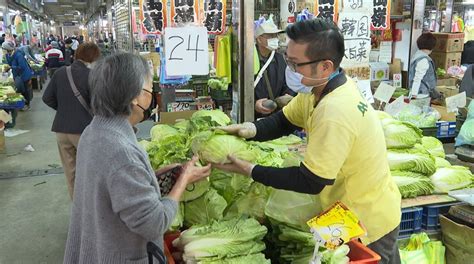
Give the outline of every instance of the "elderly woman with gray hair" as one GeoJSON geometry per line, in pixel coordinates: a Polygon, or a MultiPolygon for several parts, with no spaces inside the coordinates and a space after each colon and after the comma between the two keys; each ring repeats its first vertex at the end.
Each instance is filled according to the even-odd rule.
{"type": "Polygon", "coordinates": [[[184,165],[175,184],[167,196],[162,197],[156,177],[148,159],[146,152],[139,147],[134,132],[133,127],[146,118],[152,99],[152,76],[147,62],[139,56],[126,53],[122,53],[107,57],[97,63],[89,78],[91,90],[91,107],[95,117],[82,134],[78,146],[75,187],[71,220],[65,252],[64,263],[147,263],[146,243],[151,241],[163,248],[163,235],[168,229],[176,215],[180,198],[187,185],[207,177],[210,173],[211,166],[200,167],[196,165],[197,156],[184,165]]]}

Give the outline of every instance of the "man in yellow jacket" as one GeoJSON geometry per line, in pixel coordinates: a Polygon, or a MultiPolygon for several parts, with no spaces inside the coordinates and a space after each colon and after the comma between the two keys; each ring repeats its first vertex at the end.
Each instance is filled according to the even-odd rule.
{"type": "Polygon", "coordinates": [[[401,263],[396,242],[401,216],[401,196],[390,174],[383,131],[375,111],[359,92],[355,82],[345,75],[340,66],[345,51],[343,37],[336,25],[331,21],[316,19],[299,22],[287,28],[287,34],[290,39],[286,56],[288,67],[300,79],[302,84],[313,88],[309,94],[300,93],[281,111],[259,121],[229,126],[222,129],[229,133],[260,141],[270,140],[290,133],[298,128],[304,128],[307,133],[308,143],[304,159],[299,167],[281,168],[264,167],[230,157],[232,164],[214,165],[221,169],[250,176],[256,181],[275,188],[320,195],[322,208],[328,208],[337,201],[341,201],[355,213],[367,229],[367,235],[361,240],[382,257],[381,263],[401,263]]]}

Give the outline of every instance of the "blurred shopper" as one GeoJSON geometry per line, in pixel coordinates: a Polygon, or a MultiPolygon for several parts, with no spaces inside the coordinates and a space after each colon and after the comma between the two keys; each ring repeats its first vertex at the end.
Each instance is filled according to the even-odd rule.
{"type": "Polygon", "coordinates": [[[34,62],[35,63],[39,63],[39,62],[35,57],[34,50],[36,46],[36,43],[32,41],[31,40],[29,45],[24,45],[18,48],[18,50],[22,52],[27,60],[30,60],[34,62]]]}
{"type": "MultiPolygon", "coordinates": [[[[139,146],[133,127],[146,118],[152,102],[152,75],[147,61],[138,55],[123,53],[101,59],[90,73],[91,105],[94,117],[91,123],[84,131],[78,146],[76,180],[72,213],[64,257],[64,263],[149,263],[147,257],[147,242],[154,242],[163,253],[163,237],[176,215],[180,199],[187,185],[207,177],[211,170],[210,165],[202,167],[195,165],[199,158],[195,157],[181,168],[181,172],[169,194],[162,197],[155,173],[150,164],[147,153],[139,146]]],[[[174,164],[161,170],[165,171],[179,165],[174,164]]]]}
{"type": "Polygon", "coordinates": [[[415,54],[411,61],[409,68],[409,82],[410,96],[417,99],[430,98],[433,100],[441,99],[441,94],[437,91],[436,86],[437,82],[436,69],[434,62],[429,56],[436,45],[436,39],[432,33],[423,33],[417,40],[418,51],[415,54]]]}
{"type": "Polygon", "coordinates": [[[73,43],[73,41],[71,38],[67,38],[65,42],[64,62],[64,63],[67,67],[68,66],[72,64],[74,60],[74,57],[75,51],[72,47],[73,43]]]}
{"type": "Polygon", "coordinates": [[[76,157],[78,142],[81,134],[85,128],[92,121],[92,115],[90,112],[90,91],[88,83],[88,79],[91,65],[100,57],[100,50],[94,43],[84,43],[78,49],[76,55],[76,59],[72,65],[58,69],[46,88],[43,97],[43,101],[50,107],[57,111],[55,117],[52,127],[52,131],[56,133],[58,147],[67,182],[69,194],[72,200],[73,194],[75,177],[76,157]]]}
{"type": "Polygon", "coordinates": [[[62,51],[60,49],[58,42],[54,41],[50,43],[51,47],[52,48],[48,50],[45,55],[45,63],[49,73],[49,76],[52,77],[56,70],[62,66],[64,65],[64,55],[62,51]]]}
{"type": "Polygon", "coordinates": [[[31,81],[34,73],[27,61],[23,53],[15,48],[14,42],[9,41],[5,41],[2,45],[3,50],[6,55],[6,59],[9,66],[5,68],[5,71],[9,71],[11,69],[15,83],[15,87],[17,92],[22,94],[25,99],[25,107],[23,110],[30,110],[30,102],[32,98],[32,94],[31,81]]]}

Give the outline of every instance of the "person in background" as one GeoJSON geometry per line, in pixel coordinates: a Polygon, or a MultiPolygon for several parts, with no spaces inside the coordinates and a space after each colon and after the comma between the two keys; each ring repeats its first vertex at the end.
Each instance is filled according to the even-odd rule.
{"type": "Polygon", "coordinates": [[[0,38],[0,45],[4,44],[2,43],[5,42],[5,40],[6,34],[2,34],[0,38]]]}
{"type": "Polygon", "coordinates": [[[159,169],[156,173],[151,166],[147,153],[139,146],[133,127],[147,118],[152,100],[152,75],[147,61],[138,55],[122,53],[107,57],[99,61],[90,73],[89,80],[91,91],[91,106],[94,116],[92,122],[83,132],[78,146],[75,189],[67,242],[65,248],[64,263],[147,263],[147,242],[154,242],[163,252],[163,237],[176,216],[180,199],[187,185],[203,179],[211,173],[211,165],[203,166],[197,165],[198,157],[194,157],[182,167],[174,185],[169,193],[163,198],[155,175],[182,165],[176,164],[159,169]]]}
{"type": "Polygon", "coordinates": [[[277,105],[273,103],[273,107],[267,104],[269,99],[276,102],[282,101],[278,103],[280,107],[288,103],[288,102],[292,97],[287,94],[293,94],[286,84],[285,75],[286,63],[282,55],[276,52],[279,46],[278,34],[282,33],[284,31],[278,29],[274,23],[264,22],[256,29],[256,42],[258,55],[260,62],[260,69],[263,73],[255,88],[255,119],[267,116],[278,109],[277,105]],[[265,65],[272,55],[274,54],[272,60],[266,69],[264,69],[265,65]]]}
{"type": "Polygon", "coordinates": [[[72,43],[71,48],[73,51],[77,50],[79,45],[80,45],[79,41],[78,41],[76,36],[72,36],[74,37],[71,37],[72,43]]]}
{"type": "Polygon", "coordinates": [[[56,113],[51,130],[56,133],[58,148],[67,182],[69,194],[71,199],[73,198],[77,149],[80,136],[86,127],[92,121],[92,116],[86,108],[82,105],[71,86],[72,81],[80,94],[88,108],[90,105],[90,90],[88,81],[91,65],[100,58],[100,51],[96,44],[90,43],[84,43],[78,49],[76,53],[76,59],[70,67],[72,80],[69,79],[66,67],[62,67],[56,71],[45,90],[42,98],[44,103],[56,111],[56,113]]]}
{"type": "Polygon", "coordinates": [[[434,62],[429,56],[436,45],[436,39],[432,33],[423,33],[417,40],[418,51],[416,52],[411,61],[409,68],[409,83],[410,97],[419,99],[426,98],[431,98],[431,101],[436,101],[440,99],[441,95],[436,88],[437,83],[436,68],[434,62]]]}
{"type": "Polygon", "coordinates": [[[312,94],[299,93],[283,110],[255,122],[250,122],[219,128],[231,134],[258,141],[266,141],[290,134],[298,127],[304,128],[307,133],[308,143],[303,161],[297,166],[286,168],[278,168],[256,165],[230,156],[230,164],[214,164],[215,168],[252,177],[255,181],[274,188],[310,194],[319,194],[322,208],[327,209],[339,200],[354,212],[367,229],[367,235],[360,238],[362,242],[381,256],[381,264],[400,264],[400,259],[397,242],[401,214],[401,195],[391,175],[387,158],[387,152],[384,134],[377,113],[361,94],[355,82],[347,76],[340,67],[345,51],[343,34],[331,20],[316,18],[295,23],[286,29],[289,40],[286,56],[288,66],[300,79],[303,84],[312,88],[312,94]]]}
{"type": "Polygon", "coordinates": [[[33,61],[35,63],[39,63],[39,62],[35,57],[33,49],[34,50],[37,44],[31,41],[30,41],[29,45],[24,45],[18,48],[19,51],[23,53],[26,59],[29,60],[33,61]]]}
{"type": "Polygon", "coordinates": [[[461,62],[462,65],[469,65],[474,64],[474,40],[469,40],[471,41],[467,41],[464,45],[464,48],[462,53],[461,62]]]}
{"type": "Polygon", "coordinates": [[[25,100],[25,106],[23,110],[29,110],[32,97],[31,79],[32,79],[34,73],[24,56],[22,52],[15,49],[15,44],[10,41],[6,41],[2,44],[2,48],[6,54],[6,59],[9,67],[5,67],[5,71],[9,71],[11,68],[15,84],[16,91],[22,94],[25,100]]]}
{"type": "Polygon", "coordinates": [[[72,49],[73,41],[71,38],[67,38],[65,42],[64,62],[64,63],[67,67],[68,66],[72,64],[74,60],[74,55],[75,51],[72,49]]]}
{"type": "Polygon", "coordinates": [[[467,69],[464,74],[459,90],[460,93],[465,92],[467,97],[474,98],[474,63],[467,68],[467,69]]]}
{"type": "Polygon", "coordinates": [[[59,68],[64,65],[64,56],[61,50],[59,50],[59,46],[58,42],[54,41],[52,42],[51,43],[51,49],[48,50],[45,55],[45,64],[48,70],[50,77],[52,77],[55,71],[59,68]]]}

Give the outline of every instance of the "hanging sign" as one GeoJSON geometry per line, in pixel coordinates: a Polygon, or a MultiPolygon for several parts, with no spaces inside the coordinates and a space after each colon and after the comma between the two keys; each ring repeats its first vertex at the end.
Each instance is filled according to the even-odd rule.
{"type": "Polygon", "coordinates": [[[372,19],[371,30],[386,30],[390,28],[390,2],[392,1],[386,0],[373,0],[373,12],[372,19]]]}
{"type": "Polygon", "coordinates": [[[166,64],[166,73],[170,76],[195,75],[207,75],[209,72],[208,33],[205,27],[188,26],[186,27],[169,27],[165,29],[165,38],[164,43],[166,64]]]}
{"type": "Polygon", "coordinates": [[[338,7],[338,0],[315,0],[314,11],[315,16],[319,18],[320,18],[330,19],[337,23],[338,7]]]}
{"type": "Polygon", "coordinates": [[[166,26],[166,10],[167,0],[139,0],[140,14],[139,18],[140,18],[141,29],[144,35],[153,34],[162,34],[163,30],[166,26]]]}
{"type": "Polygon", "coordinates": [[[345,12],[349,12],[353,11],[358,12],[368,12],[372,13],[373,5],[373,0],[343,0],[343,11],[345,12]]]}
{"type": "Polygon", "coordinates": [[[204,19],[203,24],[207,29],[208,33],[217,35],[225,32],[226,16],[226,0],[203,0],[204,12],[204,19]]]}
{"type": "Polygon", "coordinates": [[[198,0],[172,0],[171,3],[171,20],[173,25],[175,25],[193,23],[197,22],[198,0]]]}
{"type": "Polygon", "coordinates": [[[345,51],[345,56],[343,60],[344,65],[367,63],[369,62],[369,56],[371,48],[370,31],[370,15],[362,12],[344,12],[339,13],[339,18],[338,25],[344,37],[345,51]]]}

